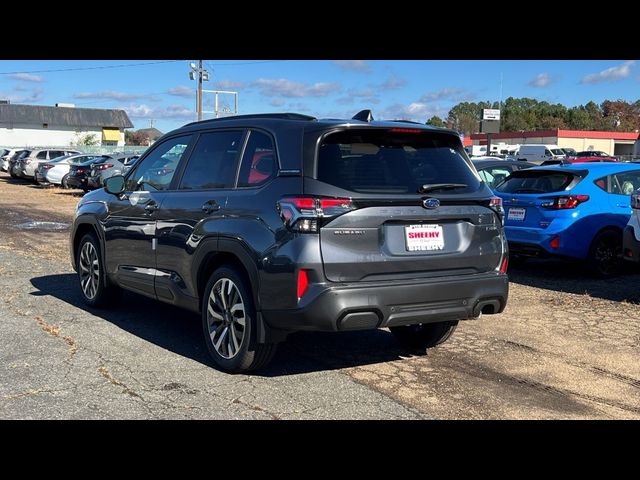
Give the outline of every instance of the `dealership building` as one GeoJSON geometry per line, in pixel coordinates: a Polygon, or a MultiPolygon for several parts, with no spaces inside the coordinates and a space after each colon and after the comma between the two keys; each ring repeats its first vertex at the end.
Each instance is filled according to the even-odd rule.
{"type": "Polygon", "coordinates": [[[90,135],[100,144],[104,146],[121,146],[125,145],[124,130],[133,126],[125,110],[107,109],[77,108],[72,104],[56,104],[56,106],[45,106],[14,104],[0,102],[0,146],[7,147],[68,146],[76,144],[82,138],[90,135]]]}
{"type": "MultiPolygon", "coordinates": [[[[491,144],[499,143],[511,145],[530,144],[544,144],[557,145],[561,148],[572,148],[578,151],[594,150],[601,151],[611,155],[634,155],[634,145],[639,138],[639,132],[586,131],[554,129],[548,130],[492,133],[491,138],[491,144]]],[[[470,135],[472,145],[487,145],[487,133],[479,133],[470,135]]]]}

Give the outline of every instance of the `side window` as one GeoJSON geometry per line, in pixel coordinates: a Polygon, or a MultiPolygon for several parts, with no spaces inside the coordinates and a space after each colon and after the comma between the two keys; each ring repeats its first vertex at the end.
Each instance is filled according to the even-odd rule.
{"type": "Polygon", "coordinates": [[[493,178],[490,173],[486,170],[480,170],[478,172],[483,181],[488,185],[491,186],[493,181],[493,178]]]}
{"type": "Polygon", "coordinates": [[[546,156],[550,156],[548,157],[552,156],[552,154],[550,150],[549,149],[545,149],[544,155],[546,156]]]}
{"type": "Polygon", "coordinates": [[[174,176],[178,165],[192,137],[192,135],[168,139],[152,151],[127,179],[126,186],[126,191],[155,191],[168,189],[174,176]]]}
{"type": "Polygon", "coordinates": [[[36,158],[39,159],[46,159],[47,151],[41,151],[37,153],[36,158]]]}
{"type": "Polygon", "coordinates": [[[54,159],[64,155],[64,152],[60,151],[49,151],[49,159],[53,160],[54,159]]]}
{"type": "Polygon", "coordinates": [[[237,169],[237,157],[243,135],[243,131],[221,131],[205,133],[201,135],[189,159],[179,189],[218,189],[229,188],[233,186],[237,169]]]}
{"type": "Polygon", "coordinates": [[[612,176],[612,193],[616,194],[629,196],[635,192],[640,186],[640,171],[633,171],[616,174],[612,176]]]}
{"type": "Polygon", "coordinates": [[[498,167],[490,170],[492,177],[492,182],[490,183],[490,187],[494,187],[498,185],[511,173],[507,168],[498,167]]]}
{"type": "Polygon", "coordinates": [[[272,178],[277,169],[276,154],[272,138],[267,134],[257,131],[251,131],[242,161],[238,182],[238,187],[249,187],[261,185],[265,183],[272,178]]]}
{"type": "MultiPolygon", "coordinates": [[[[603,177],[594,181],[594,184],[598,187],[604,191],[608,191],[607,187],[607,183],[608,177],[603,177]]],[[[611,191],[607,193],[613,193],[615,192],[611,191]]]]}

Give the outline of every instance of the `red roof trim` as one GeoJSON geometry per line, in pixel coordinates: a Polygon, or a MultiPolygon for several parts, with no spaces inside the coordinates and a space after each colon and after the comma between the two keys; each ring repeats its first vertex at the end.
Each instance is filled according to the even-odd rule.
{"type": "MultiPolygon", "coordinates": [[[[638,132],[622,132],[600,131],[561,130],[557,129],[555,130],[545,130],[517,132],[504,132],[492,134],[492,141],[503,139],[539,137],[574,138],[612,139],[617,140],[638,140],[640,136],[638,132]]],[[[486,139],[487,134],[481,133],[471,134],[470,139],[475,140],[486,139]]]]}

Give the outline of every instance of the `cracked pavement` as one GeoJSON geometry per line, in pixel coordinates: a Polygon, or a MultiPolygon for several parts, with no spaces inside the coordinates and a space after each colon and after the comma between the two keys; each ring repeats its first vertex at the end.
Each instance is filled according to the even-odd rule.
{"type": "Polygon", "coordinates": [[[484,317],[479,321],[461,322],[450,341],[422,356],[401,349],[387,330],[333,334],[297,332],[281,347],[270,367],[256,375],[227,375],[210,367],[197,316],[128,292],[111,310],[87,310],[82,303],[77,281],[68,261],[67,231],[21,230],[16,226],[30,219],[68,223],[79,196],[57,189],[40,189],[13,181],[1,172],[0,183],[0,418],[41,419],[468,419],[572,418],[639,419],[640,415],[640,275],[633,273],[606,281],[589,278],[576,265],[535,261],[511,271],[511,297],[505,313],[484,317]]]}

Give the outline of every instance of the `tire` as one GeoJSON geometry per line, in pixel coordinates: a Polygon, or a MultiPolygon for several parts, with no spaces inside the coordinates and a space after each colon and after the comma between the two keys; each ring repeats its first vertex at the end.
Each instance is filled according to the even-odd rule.
{"type": "Polygon", "coordinates": [[[277,345],[272,343],[268,344],[258,344],[255,339],[257,317],[252,295],[244,276],[233,267],[223,266],[215,271],[210,278],[206,287],[201,303],[203,332],[208,351],[216,366],[221,370],[231,373],[241,373],[259,369],[265,367],[274,356],[277,345]],[[232,314],[232,307],[237,307],[232,314]]]}
{"type": "Polygon", "coordinates": [[[69,174],[65,174],[62,179],[61,182],[61,184],[62,188],[67,189],[69,189],[68,180],[69,174]]]}
{"type": "Polygon", "coordinates": [[[590,247],[588,259],[591,272],[597,276],[603,278],[611,277],[621,273],[623,265],[623,258],[622,245],[623,241],[622,234],[615,230],[606,230],[599,233],[594,239],[590,247]]]}
{"type": "Polygon", "coordinates": [[[97,308],[104,307],[114,302],[121,293],[121,289],[113,285],[105,284],[105,277],[103,273],[104,266],[102,261],[100,245],[94,234],[87,234],[81,238],[76,255],[76,262],[81,293],[84,303],[91,307],[97,308]]]}
{"type": "Polygon", "coordinates": [[[390,330],[401,344],[416,350],[424,351],[429,348],[432,348],[443,343],[449,339],[458,325],[458,321],[449,321],[443,322],[404,326],[390,327],[390,330]]]}

